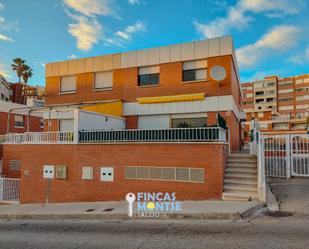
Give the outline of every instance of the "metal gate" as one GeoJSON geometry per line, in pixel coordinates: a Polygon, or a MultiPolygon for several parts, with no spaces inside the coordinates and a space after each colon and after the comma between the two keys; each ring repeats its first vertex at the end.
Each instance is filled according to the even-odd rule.
{"type": "Polygon", "coordinates": [[[1,178],[0,176],[0,201],[4,200],[5,201],[19,201],[20,191],[20,179],[12,178],[1,178]]]}
{"type": "Polygon", "coordinates": [[[309,178],[309,134],[300,134],[298,135],[292,135],[290,136],[291,146],[291,175],[294,176],[308,176],[309,178]]]}
{"type": "Polygon", "coordinates": [[[266,176],[279,177],[285,177],[289,178],[292,176],[305,176],[309,177],[309,134],[294,134],[276,135],[272,135],[260,134],[259,143],[259,150],[261,150],[259,161],[261,159],[261,165],[264,165],[265,171],[266,176]]]}

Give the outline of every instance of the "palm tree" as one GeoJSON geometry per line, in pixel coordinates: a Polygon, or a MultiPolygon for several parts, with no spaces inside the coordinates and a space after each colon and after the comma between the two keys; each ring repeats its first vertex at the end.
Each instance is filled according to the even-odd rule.
{"type": "Polygon", "coordinates": [[[25,63],[26,61],[18,57],[18,58],[13,59],[14,64],[11,64],[12,70],[15,71],[16,71],[17,76],[19,79],[19,83],[21,83],[21,78],[25,70],[26,63],[25,65],[25,63]]]}
{"type": "Polygon", "coordinates": [[[22,73],[22,77],[24,82],[24,87],[23,100],[23,104],[26,104],[27,96],[27,83],[29,79],[30,78],[31,78],[33,74],[32,72],[33,70],[27,65],[25,65],[23,75],[22,73]]]}

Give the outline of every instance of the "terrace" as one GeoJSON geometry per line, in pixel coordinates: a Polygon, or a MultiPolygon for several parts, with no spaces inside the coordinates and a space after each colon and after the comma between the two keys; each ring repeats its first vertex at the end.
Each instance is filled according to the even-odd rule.
{"type": "Polygon", "coordinates": [[[74,144],[109,143],[123,143],[132,142],[136,143],[143,142],[179,142],[177,143],[186,142],[227,142],[227,131],[220,127],[202,127],[200,128],[181,128],[159,129],[152,129],[108,130],[86,130],[74,131],[52,132],[37,132],[15,133],[11,133],[0,136],[0,144],[74,144]]]}

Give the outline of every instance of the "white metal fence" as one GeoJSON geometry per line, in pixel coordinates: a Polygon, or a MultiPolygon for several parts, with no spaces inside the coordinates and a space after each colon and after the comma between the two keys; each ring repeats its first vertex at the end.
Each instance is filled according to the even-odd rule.
{"type": "Polygon", "coordinates": [[[11,201],[19,201],[20,191],[20,179],[12,178],[4,178],[0,177],[0,200],[11,201]]]}
{"type": "Polygon", "coordinates": [[[181,128],[159,129],[143,129],[121,130],[105,130],[83,131],[79,131],[79,143],[90,143],[113,142],[168,142],[173,141],[177,142],[190,141],[197,141],[204,142],[202,141],[213,142],[226,142],[226,132],[223,128],[217,127],[205,127],[201,128],[181,128]]]}
{"type": "Polygon", "coordinates": [[[261,164],[265,169],[265,173],[267,176],[278,177],[284,177],[289,178],[292,176],[305,176],[309,177],[309,134],[295,134],[273,135],[269,135],[261,134],[259,141],[259,147],[261,164]]]}
{"type": "Polygon", "coordinates": [[[70,131],[65,131],[63,132],[37,132],[15,133],[11,133],[4,135],[0,136],[0,143],[16,144],[23,143],[37,144],[42,143],[42,144],[47,143],[73,143],[74,139],[74,132],[70,131]]]}

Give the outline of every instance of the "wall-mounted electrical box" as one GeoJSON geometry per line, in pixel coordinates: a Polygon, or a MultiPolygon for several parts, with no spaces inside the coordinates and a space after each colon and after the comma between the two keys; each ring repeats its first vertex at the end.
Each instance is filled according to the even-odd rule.
{"type": "Polygon", "coordinates": [[[67,177],[67,166],[63,165],[56,165],[56,169],[55,171],[56,175],[56,179],[66,179],[67,177]]]}
{"type": "Polygon", "coordinates": [[[92,180],[93,178],[93,167],[85,166],[86,167],[82,167],[82,179],[85,180],[92,180]]]}
{"type": "Polygon", "coordinates": [[[100,176],[101,181],[113,181],[114,179],[114,168],[112,167],[101,167],[100,176]]]}
{"type": "Polygon", "coordinates": [[[43,168],[43,178],[49,179],[53,179],[54,178],[55,170],[55,166],[53,165],[44,165],[43,168]]]}

